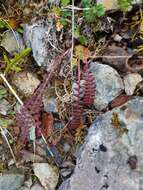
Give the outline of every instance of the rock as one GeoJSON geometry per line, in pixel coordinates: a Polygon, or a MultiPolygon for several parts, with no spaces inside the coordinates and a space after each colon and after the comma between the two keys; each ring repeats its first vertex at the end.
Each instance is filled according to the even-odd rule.
{"type": "Polygon", "coordinates": [[[95,77],[95,82],[96,86],[95,93],[95,101],[94,106],[95,104],[96,109],[100,110],[105,109],[109,102],[110,102],[121,93],[123,89],[124,89],[122,80],[116,70],[111,67],[107,65],[102,64],[95,62],[91,62],[90,65],[90,69],[93,74],[95,77]]]}
{"type": "Polygon", "coordinates": [[[59,174],[55,171],[56,170],[47,163],[34,163],[33,165],[33,169],[35,174],[38,178],[45,189],[46,190],[55,190],[56,186],[58,182],[59,174]]]}
{"type": "Polygon", "coordinates": [[[73,171],[75,167],[75,165],[70,161],[64,161],[60,167],[61,169],[60,168],[60,172],[62,176],[63,178],[64,176],[64,178],[69,176],[69,174],[70,176],[73,171]]]}
{"type": "Polygon", "coordinates": [[[24,181],[24,175],[19,173],[1,173],[0,176],[0,189],[3,190],[18,190],[22,185],[24,181]]]}
{"type": "MultiPolygon", "coordinates": [[[[54,161],[56,164],[56,165],[60,166],[63,160],[62,154],[60,152],[57,148],[57,147],[53,145],[53,146],[50,147],[50,151],[51,151],[54,157],[54,161]]],[[[47,157],[50,158],[51,158],[51,154],[49,155],[48,149],[47,151],[47,157]]]]}
{"type": "Polygon", "coordinates": [[[30,25],[26,24],[24,28],[24,38],[27,45],[27,46],[31,48],[33,53],[33,56],[35,60],[38,65],[44,67],[49,71],[50,71],[53,63],[54,58],[59,54],[58,45],[59,47],[58,42],[56,34],[56,30],[53,25],[52,21],[43,22],[43,20],[41,21],[37,21],[39,22],[30,25]]]}
{"type": "Polygon", "coordinates": [[[35,182],[32,186],[32,180],[31,179],[27,181],[23,184],[25,185],[23,186],[18,190],[46,190],[37,182],[35,182]]]}
{"type": "Polygon", "coordinates": [[[30,188],[32,185],[32,179],[30,178],[24,182],[24,185],[18,190],[30,190],[32,188],[30,188]]]}
{"type": "Polygon", "coordinates": [[[102,115],[97,117],[90,128],[88,135],[84,144],[80,151],[80,155],[77,160],[77,164],[73,174],[71,178],[64,182],[58,190],[96,190],[102,189],[117,190],[137,190],[142,189],[143,185],[143,148],[142,144],[143,140],[143,97],[135,97],[123,105],[110,111],[109,111],[102,115]]]}
{"type": "Polygon", "coordinates": [[[127,95],[133,95],[134,91],[136,88],[137,84],[143,80],[140,74],[136,73],[129,73],[131,74],[127,74],[124,78],[125,91],[127,95]]]}
{"type": "Polygon", "coordinates": [[[34,91],[40,83],[39,79],[32,73],[26,72],[19,72],[21,73],[17,73],[13,75],[12,82],[23,95],[28,96],[32,95],[34,91]]]}
{"type": "MultiPolygon", "coordinates": [[[[114,10],[119,9],[118,2],[118,0],[107,0],[109,1],[105,0],[97,0],[98,5],[99,4],[103,4],[106,10],[114,10]]],[[[138,4],[142,3],[141,0],[134,0],[133,3],[134,4],[138,4]]]]}
{"type": "Polygon", "coordinates": [[[69,180],[65,180],[58,189],[59,190],[70,190],[70,180],[68,179],[69,180]]]}
{"type": "Polygon", "coordinates": [[[56,100],[56,98],[54,96],[50,97],[48,93],[45,93],[43,97],[43,101],[44,109],[45,112],[50,112],[57,113],[58,111],[56,100]]]}
{"type": "Polygon", "coordinates": [[[46,190],[38,183],[36,183],[32,186],[31,190],[46,190]]]}
{"type": "Polygon", "coordinates": [[[0,44],[3,47],[12,55],[15,53],[21,52],[24,48],[23,40],[19,33],[15,31],[14,34],[11,30],[7,30],[6,33],[5,31],[2,37],[2,40],[0,44]]]}
{"type": "Polygon", "coordinates": [[[8,111],[10,110],[11,106],[9,102],[5,99],[1,99],[0,102],[0,114],[4,115],[5,116],[6,116],[8,111]]]}
{"type": "Polygon", "coordinates": [[[122,38],[123,37],[118,34],[115,34],[113,37],[114,41],[119,42],[121,42],[122,38]]]}
{"type": "Polygon", "coordinates": [[[120,56],[129,56],[129,55],[123,48],[113,45],[110,46],[109,45],[103,53],[103,57],[102,61],[109,65],[113,67],[122,73],[126,73],[127,71],[126,67],[125,69],[126,57],[117,57],[120,56]],[[105,57],[108,56],[109,56],[110,54],[111,58],[109,57],[105,57]],[[113,56],[115,57],[112,57],[113,56]]]}

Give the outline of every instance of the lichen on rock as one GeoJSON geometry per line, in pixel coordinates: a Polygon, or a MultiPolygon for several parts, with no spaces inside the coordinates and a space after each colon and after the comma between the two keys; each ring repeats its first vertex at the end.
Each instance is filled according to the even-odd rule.
{"type": "Polygon", "coordinates": [[[100,116],[95,120],[90,128],[86,141],[82,147],[80,155],[77,160],[77,164],[74,173],[71,178],[63,183],[59,190],[96,190],[104,189],[115,190],[138,190],[142,187],[143,183],[142,179],[143,175],[143,148],[142,144],[143,140],[143,98],[139,97],[135,97],[129,101],[125,104],[106,113],[100,116]],[[113,118],[115,112],[118,116],[119,120],[119,125],[114,125],[114,121],[113,118]]]}

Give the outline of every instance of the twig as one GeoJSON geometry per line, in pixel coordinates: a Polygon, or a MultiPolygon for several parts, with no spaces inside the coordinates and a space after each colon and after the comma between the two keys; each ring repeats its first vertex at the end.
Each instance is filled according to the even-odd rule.
{"type": "Polygon", "coordinates": [[[0,74],[0,76],[6,84],[12,93],[20,104],[23,105],[23,103],[19,97],[14,90],[7,80],[5,76],[2,74],[0,74]]]}
{"type": "Polygon", "coordinates": [[[41,132],[41,136],[44,142],[47,146],[47,148],[49,152],[52,157],[53,158],[54,158],[54,154],[53,153],[50,149],[45,138],[43,134],[41,132]]]}
{"type": "Polygon", "coordinates": [[[66,6],[67,7],[62,7],[62,9],[69,9],[78,11],[89,10],[92,8],[82,8],[74,6],[72,2],[72,5],[66,6]]]}
{"type": "MultiPolygon", "coordinates": [[[[132,56],[133,55],[127,56],[108,56],[104,55],[106,56],[102,55],[104,56],[100,55],[102,56],[98,55],[100,56],[96,55],[98,56],[94,55],[96,56],[92,55],[94,56],[90,56],[88,57],[93,59],[96,58],[94,59],[105,58],[110,59],[110,58],[114,59],[119,58],[131,58],[132,56]]],[[[136,58],[143,59],[143,56],[139,56],[136,58]]]]}
{"type": "Polygon", "coordinates": [[[72,68],[72,61],[73,57],[74,43],[74,16],[75,18],[74,12],[75,14],[74,9],[74,0],[72,0],[72,40],[71,53],[71,70],[72,68]]]}

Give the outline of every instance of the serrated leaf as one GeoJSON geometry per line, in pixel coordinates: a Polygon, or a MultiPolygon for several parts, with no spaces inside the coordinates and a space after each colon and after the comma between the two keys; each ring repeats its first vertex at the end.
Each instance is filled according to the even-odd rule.
{"type": "Polygon", "coordinates": [[[9,28],[6,22],[2,19],[0,19],[0,27],[1,29],[5,28],[9,28]]]}
{"type": "Polygon", "coordinates": [[[29,55],[30,51],[31,53],[31,48],[24,48],[26,49],[22,50],[23,51],[15,55],[13,59],[9,59],[7,55],[5,53],[4,56],[4,60],[6,61],[7,65],[5,69],[5,72],[3,73],[6,73],[10,70],[17,72],[21,71],[21,68],[17,65],[20,61],[24,60],[22,59],[29,55]]]}
{"type": "Polygon", "coordinates": [[[70,0],[61,0],[61,4],[62,6],[66,6],[70,4],[70,0]]]}
{"type": "Polygon", "coordinates": [[[77,65],[78,59],[76,58],[72,58],[72,68],[77,65]]]}
{"type": "Polygon", "coordinates": [[[53,9],[52,10],[56,17],[60,17],[61,15],[61,8],[59,7],[53,7],[53,9]]]}
{"type": "Polygon", "coordinates": [[[101,4],[97,4],[95,7],[95,14],[99,17],[106,15],[105,14],[105,9],[103,5],[101,4]]]}
{"type": "Polygon", "coordinates": [[[2,118],[0,118],[0,126],[7,128],[10,123],[10,121],[6,119],[2,118]]]}

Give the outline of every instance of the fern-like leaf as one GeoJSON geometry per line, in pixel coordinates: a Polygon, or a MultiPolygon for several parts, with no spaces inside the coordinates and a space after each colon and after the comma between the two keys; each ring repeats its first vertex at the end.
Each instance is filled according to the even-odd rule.
{"type": "Polygon", "coordinates": [[[83,80],[85,80],[85,84],[84,93],[83,102],[81,102],[85,105],[92,105],[94,103],[95,89],[95,80],[93,75],[90,71],[89,67],[89,63],[87,62],[86,61],[84,68],[83,80]]]}
{"type": "Polygon", "coordinates": [[[41,123],[42,99],[43,95],[47,89],[46,87],[56,74],[56,70],[57,72],[60,68],[60,64],[62,59],[68,51],[66,51],[66,52],[56,58],[53,64],[53,68],[50,73],[48,73],[44,76],[44,80],[43,80],[35,91],[33,95],[29,100],[25,101],[23,105],[20,109],[16,116],[17,125],[21,128],[21,136],[24,141],[29,140],[29,131],[33,128],[35,128],[37,136],[38,134],[38,137],[41,133],[41,123]]]}

